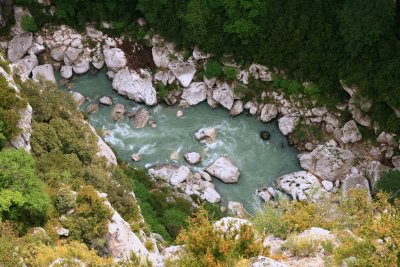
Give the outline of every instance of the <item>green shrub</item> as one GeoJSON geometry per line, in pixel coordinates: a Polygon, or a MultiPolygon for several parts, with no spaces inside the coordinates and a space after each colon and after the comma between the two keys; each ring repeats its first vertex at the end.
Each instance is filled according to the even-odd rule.
{"type": "Polygon", "coordinates": [[[22,149],[18,150],[12,149],[5,149],[0,152],[0,220],[12,220],[16,222],[20,230],[25,231],[27,226],[37,225],[43,223],[47,218],[50,207],[50,199],[45,190],[43,182],[36,176],[35,169],[35,163],[33,157],[22,149]]]}
{"type": "Polygon", "coordinates": [[[55,206],[58,212],[62,214],[66,213],[67,212],[73,208],[75,204],[75,197],[70,189],[63,187],[65,188],[60,188],[57,193],[55,201],[55,206]]]}
{"type": "Polygon", "coordinates": [[[289,251],[292,256],[299,257],[313,257],[320,249],[320,242],[314,240],[307,237],[303,237],[296,235],[292,235],[287,238],[287,239],[285,243],[283,244],[283,248],[289,251]]]}
{"type": "Polygon", "coordinates": [[[400,171],[396,170],[394,171],[390,171],[382,175],[382,176],[378,181],[376,187],[377,189],[387,193],[389,194],[390,198],[400,198],[400,171]]]}
{"type": "Polygon", "coordinates": [[[237,69],[233,67],[224,67],[225,80],[226,79],[228,81],[232,81],[236,79],[237,73],[237,69]]]}
{"type": "Polygon", "coordinates": [[[205,66],[205,70],[204,74],[208,79],[215,78],[221,78],[223,75],[223,70],[221,64],[216,61],[212,60],[210,61],[208,61],[205,66]]]}
{"type": "Polygon", "coordinates": [[[162,220],[167,230],[170,234],[172,237],[176,237],[179,233],[180,230],[187,225],[186,221],[188,216],[189,215],[176,208],[172,208],[165,211],[164,216],[163,214],[162,220]]]}
{"type": "Polygon", "coordinates": [[[288,224],[282,220],[283,212],[285,212],[281,209],[277,208],[267,205],[265,205],[263,209],[257,211],[255,216],[253,219],[253,223],[255,228],[258,232],[267,234],[271,234],[277,237],[284,238],[286,237],[289,231],[288,224]]]}
{"type": "Polygon", "coordinates": [[[291,82],[290,83],[287,89],[287,90],[289,94],[296,94],[300,93],[301,88],[301,84],[297,83],[299,82],[293,81],[291,82]]]}
{"type": "Polygon", "coordinates": [[[279,83],[279,87],[286,90],[288,89],[291,83],[290,81],[285,79],[281,79],[279,83]]]}
{"type": "Polygon", "coordinates": [[[21,21],[21,27],[24,31],[29,32],[36,32],[38,31],[38,27],[32,16],[27,15],[23,15],[21,21]]]}

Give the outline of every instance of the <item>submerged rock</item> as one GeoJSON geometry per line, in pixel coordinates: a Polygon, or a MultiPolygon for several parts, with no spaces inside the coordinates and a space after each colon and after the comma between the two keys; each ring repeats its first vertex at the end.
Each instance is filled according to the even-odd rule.
{"type": "Polygon", "coordinates": [[[206,172],[207,172],[211,175],[219,179],[225,183],[237,183],[240,174],[239,170],[228,157],[219,157],[219,158],[215,160],[215,162],[206,168],[206,172]]]}
{"type": "Polygon", "coordinates": [[[135,115],[134,120],[134,127],[137,128],[142,128],[146,126],[149,120],[149,117],[150,115],[148,110],[141,108],[143,109],[138,110],[135,115]]]}
{"type": "Polygon", "coordinates": [[[269,140],[270,138],[270,133],[267,131],[261,131],[260,134],[261,139],[265,140],[269,140]]]}
{"type": "Polygon", "coordinates": [[[74,102],[78,107],[84,103],[85,101],[85,97],[81,94],[78,92],[73,92],[72,95],[74,102]]]}
{"type": "Polygon", "coordinates": [[[99,105],[97,103],[93,103],[89,105],[88,105],[86,109],[86,113],[91,114],[96,113],[99,109],[99,105]]]}
{"type": "Polygon", "coordinates": [[[117,72],[115,76],[113,81],[112,86],[119,94],[124,95],[133,100],[137,102],[143,102],[147,105],[155,105],[157,102],[156,91],[152,84],[151,78],[149,73],[143,72],[141,75],[135,71],[131,71],[126,68],[117,72]]]}
{"type": "Polygon", "coordinates": [[[135,162],[137,162],[141,160],[141,156],[138,154],[132,154],[131,159],[135,162]]]}
{"type": "Polygon", "coordinates": [[[112,111],[112,119],[115,121],[119,121],[117,120],[123,119],[124,115],[126,111],[125,106],[123,104],[117,103],[114,107],[112,111]]]}
{"type": "Polygon", "coordinates": [[[107,96],[104,96],[99,99],[99,103],[107,106],[111,106],[112,104],[112,100],[111,98],[107,96]]]}
{"type": "Polygon", "coordinates": [[[216,142],[217,133],[216,128],[202,128],[195,133],[195,138],[199,141],[203,141],[207,143],[208,144],[212,144],[216,142]]]}
{"type": "Polygon", "coordinates": [[[343,179],[345,174],[349,172],[349,171],[353,165],[354,157],[353,153],[349,150],[344,149],[332,146],[322,145],[318,145],[312,152],[308,153],[301,154],[299,158],[301,167],[306,170],[310,171],[310,172],[324,180],[334,181],[343,179]]]}

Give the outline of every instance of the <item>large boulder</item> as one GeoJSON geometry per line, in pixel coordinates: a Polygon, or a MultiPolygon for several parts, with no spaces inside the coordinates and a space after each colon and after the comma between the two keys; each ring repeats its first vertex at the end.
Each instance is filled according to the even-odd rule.
{"type": "Polygon", "coordinates": [[[64,58],[64,63],[67,65],[72,65],[77,60],[79,56],[82,51],[82,49],[75,48],[71,47],[69,47],[65,50],[63,60],[64,58]]]}
{"type": "MultiPolygon", "coordinates": [[[[63,60],[64,56],[64,52],[63,47],[57,47],[53,49],[52,49],[50,53],[50,55],[55,61],[59,61],[63,60]]],[[[65,50],[65,47],[64,48],[65,50]]]]}
{"type": "Polygon", "coordinates": [[[272,104],[265,104],[261,111],[260,118],[260,120],[264,122],[268,122],[276,118],[278,114],[278,110],[276,106],[272,104]]]}
{"type": "Polygon", "coordinates": [[[121,49],[117,48],[105,48],[103,51],[106,66],[115,72],[117,72],[125,67],[127,63],[127,59],[124,52],[121,49]]]}
{"type": "Polygon", "coordinates": [[[158,68],[168,68],[169,62],[170,62],[170,58],[169,56],[170,52],[168,48],[166,47],[161,47],[153,46],[152,51],[153,60],[155,64],[158,68]]]}
{"type": "Polygon", "coordinates": [[[62,66],[60,70],[60,74],[62,78],[67,79],[71,78],[73,74],[73,71],[72,66],[69,66],[65,65],[63,66],[62,66]]]}
{"type": "Polygon", "coordinates": [[[366,191],[368,195],[368,198],[371,199],[371,194],[368,180],[363,175],[359,174],[351,174],[346,177],[343,182],[342,187],[342,191],[344,196],[348,197],[351,189],[361,189],[366,191]]]}
{"type": "Polygon", "coordinates": [[[354,160],[354,156],[351,151],[336,147],[332,146],[324,145],[318,145],[312,152],[299,155],[300,164],[302,168],[309,171],[320,178],[324,180],[331,180],[329,181],[342,180],[345,174],[349,172],[349,171],[353,165],[354,160]]]}
{"type": "Polygon", "coordinates": [[[242,101],[240,100],[236,100],[238,101],[235,101],[229,113],[230,116],[234,117],[242,113],[244,108],[243,106],[244,106],[242,101]]]}
{"type": "Polygon", "coordinates": [[[124,95],[133,100],[137,102],[143,102],[147,105],[155,105],[157,102],[156,91],[152,84],[152,80],[149,73],[144,73],[141,75],[135,71],[132,71],[126,68],[117,72],[115,76],[113,81],[112,86],[119,94],[124,95]]]}
{"type": "Polygon", "coordinates": [[[81,93],[77,92],[72,92],[71,94],[74,102],[78,107],[82,105],[85,101],[85,98],[81,93]]]}
{"type": "Polygon", "coordinates": [[[193,106],[207,99],[207,89],[205,83],[201,82],[192,82],[189,87],[184,89],[181,97],[187,101],[189,105],[193,106]]]}
{"type": "Polygon", "coordinates": [[[22,33],[15,36],[10,42],[8,46],[8,52],[7,56],[9,61],[11,62],[15,62],[17,60],[21,59],[26,53],[31,46],[32,46],[33,34],[29,32],[25,32],[27,33],[22,33]]]}
{"type": "Polygon", "coordinates": [[[354,143],[360,141],[362,138],[362,136],[354,120],[351,120],[346,123],[345,124],[341,130],[342,134],[341,141],[346,144],[349,143],[354,143]]]}
{"type": "Polygon", "coordinates": [[[10,68],[14,71],[13,72],[21,76],[21,79],[24,81],[29,78],[30,75],[32,71],[38,64],[38,60],[36,56],[32,54],[25,57],[21,59],[14,61],[14,63],[10,64],[10,68]]]}
{"type": "Polygon", "coordinates": [[[212,144],[216,142],[217,135],[217,131],[216,128],[201,128],[195,133],[195,137],[198,141],[207,143],[208,144],[212,144]]]}
{"type": "Polygon", "coordinates": [[[185,159],[189,164],[194,165],[200,162],[201,158],[200,154],[196,152],[188,152],[190,153],[186,153],[184,156],[185,159]]]}
{"type": "Polygon", "coordinates": [[[113,108],[112,113],[112,118],[115,122],[116,121],[123,119],[126,112],[125,106],[122,104],[121,103],[117,103],[113,108]]]}
{"type": "Polygon", "coordinates": [[[228,204],[228,213],[236,217],[241,218],[245,218],[245,219],[249,217],[248,213],[244,207],[244,205],[240,202],[229,201],[228,204]]]}
{"type": "Polygon", "coordinates": [[[169,67],[172,71],[180,83],[183,87],[188,87],[193,79],[194,76],[196,72],[196,69],[193,63],[180,62],[176,61],[169,64],[169,67]]]}
{"type": "Polygon", "coordinates": [[[206,170],[209,174],[219,179],[225,183],[237,183],[240,174],[239,170],[228,157],[218,157],[214,162],[214,163],[207,167],[206,170]]]}
{"type": "Polygon", "coordinates": [[[306,171],[299,171],[293,173],[287,174],[277,178],[276,182],[277,188],[292,196],[293,200],[307,200],[317,199],[321,197],[326,191],[322,188],[318,178],[311,173],[306,171]]]}
{"type": "Polygon", "coordinates": [[[32,71],[32,78],[36,81],[38,81],[40,78],[41,77],[49,81],[56,83],[53,67],[51,64],[43,64],[45,65],[40,65],[35,67],[32,71]]]}
{"type": "Polygon", "coordinates": [[[278,120],[278,124],[279,128],[283,135],[287,135],[294,132],[295,130],[295,129],[299,123],[299,117],[295,116],[287,115],[278,120]]]}
{"type": "Polygon", "coordinates": [[[73,66],[73,70],[76,74],[81,75],[79,74],[84,74],[90,70],[90,58],[84,55],[81,55],[74,64],[73,66]]]}
{"type": "Polygon", "coordinates": [[[204,191],[202,197],[202,199],[204,199],[212,204],[217,203],[221,201],[221,197],[219,193],[213,188],[211,187],[207,187],[204,191]]]}
{"type": "Polygon", "coordinates": [[[225,82],[223,83],[219,83],[214,90],[212,95],[213,99],[219,103],[224,107],[229,110],[231,110],[232,107],[234,102],[234,93],[230,86],[225,82]]]}
{"type": "Polygon", "coordinates": [[[148,122],[150,116],[149,111],[143,108],[139,110],[138,110],[135,115],[134,120],[134,127],[137,128],[142,128],[146,126],[148,122]]]}
{"type": "Polygon", "coordinates": [[[99,103],[107,106],[111,106],[112,104],[113,103],[111,98],[107,96],[104,96],[99,99],[99,103]]]}
{"type": "Polygon", "coordinates": [[[181,166],[171,175],[170,180],[170,184],[173,186],[177,186],[181,183],[188,179],[192,174],[189,168],[185,166],[181,166]]]}

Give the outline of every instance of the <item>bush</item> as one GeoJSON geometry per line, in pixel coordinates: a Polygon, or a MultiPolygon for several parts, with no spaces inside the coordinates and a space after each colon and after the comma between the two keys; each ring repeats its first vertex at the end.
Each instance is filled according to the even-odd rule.
{"type": "Polygon", "coordinates": [[[232,81],[236,79],[237,73],[237,69],[233,67],[224,67],[225,80],[226,79],[228,81],[232,81]]]}
{"type": "Polygon", "coordinates": [[[189,215],[185,213],[178,209],[174,208],[173,208],[171,209],[166,210],[162,218],[163,223],[168,231],[172,237],[176,237],[179,233],[180,230],[187,225],[186,221],[189,215]]]}
{"type": "Polygon", "coordinates": [[[177,238],[177,242],[184,245],[187,251],[180,259],[179,266],[235,266],[236,263],[243,258],[248,258],[260,255],[267,255],[262,244],[262,238],[257,238],[252,227],[248,225],[242,225],[238,230],[225,232],[215,228],[213,222],[204,208],[200,207],[198,211],[194,215],[188,222],[188,228],[182,230],[177,238]]]}
{"type": "Polygon", "coordinates": [[[55,206],[58,212],[59,212],[62,214],[66,213],[67,212],[73,208],[75,204],[75,197],[70,189],[66,188],[60,188],[57,193],[55,202],[55,206]]]}
{"type": "Polygon", "coordinates": [[[287,89],[287,90],[289,94],[296,94],[300,93],[301,88],[301,84],[297,83],[299,82],[293,81],[291,82],[290,83],[287,89]]]}
{"type": "Polygon", "coordinates": [[[31,155],[24,150],[5,149],[0,152],[0,220],[14,220],[17,224],[20,231],[25,231],[28,226],[32,226],[44,223],[47,218],[50,205],[50,199],[45,190],[43,182],[36,177],[35,168],[35,162],[31,155]]]}
{"type": "Polygon", "coordinates": [[[283,248],[289,251],[292,256],[299,257],[313,257],[320,249],[321,242],[317,241],[319,240],[314,240],[307,237],[303,237],[296,235],[292,235],[287,238],[287,239],[285,243],[283,244],[283,248]]]}
{"type": "Polygon", "coordinates": [[[24,31],[29,32],[36,32],[38,31],[38,27],[32,16],[27,15],[23,15],[21,21],[21,27],[24,31]]]}
{"type": "Polygon", "coordinates": [[[272,206],[266,205],[263,210],[258,210],[254,218],[253,219],[253,223],[256,230],[261,233],[270,234],[280,238],[285,238],[289,231],[289,227],[287,222],[283,221],[282,218],[284,210],[280,208],[273,208],[272,206]]]}
{"type": "Polygon", "coordinates": [[[400,171],[394,170],[396,171],[390,171],[382,175],[382,176],[378,181],[376,187],[377,189],[382,191],[388,193],[390,199],[395,198],[400,198],[400,171]]]}
{"type": "Polygon", "coordinates": [[[205,66],[205,70],[204,74],[208,79],[215,78],[221,78],[223,75],[223,71],[222,67],[217,61],[211,60],[212,61],[208,61],[205,66]]]}

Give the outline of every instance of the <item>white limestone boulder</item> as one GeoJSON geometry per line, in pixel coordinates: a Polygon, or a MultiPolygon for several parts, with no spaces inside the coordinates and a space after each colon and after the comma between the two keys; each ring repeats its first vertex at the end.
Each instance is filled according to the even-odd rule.
{"type": "Polygon", "coordinates": [[[225,157],[218,157],[211,165],[207,167],[205,171],[211,175],[219,179],[225,183],[237,183],[238,180],[240,175],[239,169],[237,168],[229,158],[225,157]]]}
{"type": "Polygon", "coordinates": [[[298,116],[287,115],[282,117],[278,120],[278,124],[279,128],[283,135],[287,135],[294,132],[300,120],[298,116]]]}
{"type": "Polygon", "coordinates": [[[124,95],[133,100],[137,102],[143,102],[147,105],[151,106],[157,103],[156,91],[152,84],[152,80],[150,74],[146,72],[139,74],[138,72],[130,70],[126,68],[117,72],[114,78],[112,85],[113,89],[117,91],[119,94],[124,95]]]}
{"type": "Polygon", "coordinates": [[[17,35],[9,42],[8,46],[8,50],[7,57],[10,62],[14,62],[24,57],[28,50],[32,45],[33,38],[33,34],[29,32],[25,32],[27,33],[22,33],[17,35]]]}
{"type": "Polygon", "coordinates": [[[121,49],[117,48],[104,48],[103,53],[106,66],[111,70],[115,72],[117,72],[122,69],[127,65],[127,59],[124,52],[121,49]]]}
{"type": "Polygon", "coordinates": [[[331,181],[342,180],[347,172],[348,173],[353,165],[354,159],[354,155],[350,150],[346,150],[338,147],[325,145],[318,145],[312,152],[299,155],[300,164],[302,168],[309,171],[323,180],[327,180],[331,181]]]}
{"type": "Polygon", "coordinates": [[[359,130],[354,120],[349,120],[351,121],[346,122],[342,129],[341,128],[342,136],[341,141],[346,144],[349,143],[354,143],[360,141],[362,138],[361,132],[359,130]]]}
{"type": "Polygon", "coordinates": [[[43,78],[54,83],[56,83],[53,67],[51,64],[43,64],[45,65],[40,65],[35,67],[32,71],[32,76],[33,80],[38,81],[40,77],[44,77],[43,78]]]}
{"type": "Polygon", "coordinates": [[[183,87],[188,87],[192,81],[194,76],[196,72],[196,69],[193,63],[185,62],[174,61],[174,62],[169,63],[168,67],[174,74],[177,79],[183,87]]]}
{"type": "Polygon", "coordinates": [[[196,105],[203,101],[207,99],[207,88],[205,84],[206,83],[200,82],[192,82],[189,87],[185,88],[184,89],[181,97],[187,101],[190,106],[196,105]]]}
{"type": "Polygon", "coordinates": [[[72,77],[73,73],[73,71],[72,66],[63,65],[60,70],[60,74],[62,78],[66,79],[70,79],[72,77]]]}
{"type": "Polygon", "coordinates": [[[260,120],[263,122],[268,122],[276,118],[278,114],[278,110],[276,106],[272,104],[265,104],[262,109],[261,112],[260,116],[260,120]]]}
{"type": "Polygon", "coordinates": [[[225,82],[223,83],[218,83],[216,87],[213,92],[213,96],[212,94],[213,99],[219,103],[225,108],[229,110],[231,110],[232,107],[234,102],[234,93],[231,87],[225,82]]]}

